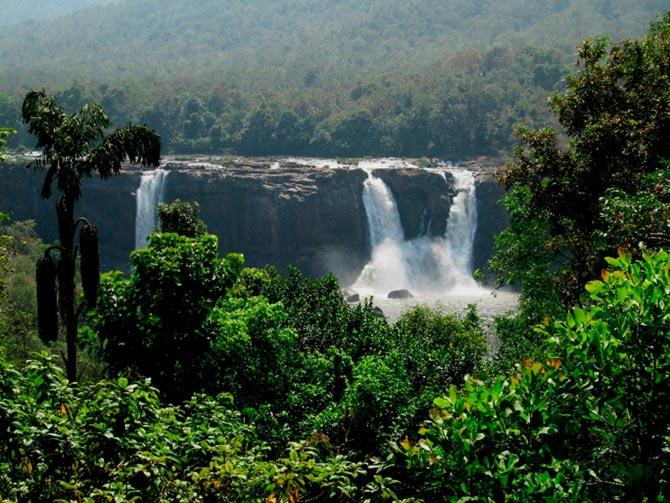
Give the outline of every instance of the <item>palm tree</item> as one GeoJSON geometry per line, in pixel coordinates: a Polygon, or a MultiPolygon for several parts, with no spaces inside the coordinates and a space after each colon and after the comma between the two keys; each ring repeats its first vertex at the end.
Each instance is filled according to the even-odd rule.
{"type": "Polygon", "coordinates": [[[111,127],[111,120],[99,105],[85,105],[77,113],[69,114],[56,104],[55,98],[47,95],[44,90],[33,90],[26,95],[22,108],[22,116],[30,133],[37,137],[37,148],[41,150],[41,156],[29,164],[27,168],[46,172],[41,191],[42,199],[51,198],[54,181],[61,195],[56,204],[60,242],[47,250],[37,266],[39,336],[46,342],[52,342],[58,335],[58,310],[65,327],[67,354],[63,356],[69,381],[74,382],[77,378],[77,350],[76,339],[80,312],[83,307],[95,308],[99,282],[99,267],[97,231],[86,219],[75,219],[75,205],[81,194],[81,179],[96,174],[102,179],[119,174],[126,160],[132,163],[157,166],[160,161],[160,136],[145,125],[130,125],[106,135],[104,131],[111,127]],[[81,274],[85,301],[76,309],[76,283],[75,266],[78,252],[81,256],[81,274]],[[75,235],[80,225],[79,247],[75,247],[75,235]]]}

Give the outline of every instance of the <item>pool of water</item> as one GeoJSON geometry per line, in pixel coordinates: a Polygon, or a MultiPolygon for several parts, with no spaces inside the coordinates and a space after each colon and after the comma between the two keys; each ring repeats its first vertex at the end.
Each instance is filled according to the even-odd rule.
{"type": "Polygon", "coordinates": [[[481,289],[475,291],[453,292],[441,295],[417,296],[407,299],[391,299],[381,296],[373,296],[374,304],[382,310],[389,321],[393,323],[399,319],[403,313],[412,307],[422,305],[437,308],[447,313],[463,314],[470,304],[474,304],[480,316],[483,320],[489,321],[500,315],[514,312],[518,305],[518,293],[503,291],[493,291],[481,289]]]}

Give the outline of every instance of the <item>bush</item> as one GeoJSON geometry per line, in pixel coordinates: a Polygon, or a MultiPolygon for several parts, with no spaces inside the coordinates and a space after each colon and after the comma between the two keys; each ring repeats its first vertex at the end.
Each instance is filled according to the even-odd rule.
{"type": "Polygon", "coordinates": [[[473,378],[468,379],[462,392],[453,387],[448,395],[435,400],[435,409],[422,431],[422,438],[415,445],[405,442],[409,466],[422,473],[425,496],[429,499],[444,495],[498,500],[504,497],[519,500],[542,497],[574,500],[661,500],[666,494],[670,472],[670,342],[670,254],[662,251],[635,262],[624,256],[607,260],[615,270],[603,273],[603,280],[589,283],[590,302],[585,308],[576,308],[563,320],[549,323],[536,329],[547,338],[548,353],[543,361],[527,360],[510,375],[499,377],[487,385],[473,378]]]}
{"type": "Polygon", "coordinates": [[[317,351],[325,353],[332,347],[340,349],[356,360],[366,355],[383,353],[386,349],[390,330],[385,318],[377,312],[369,301],[353,307],[349,306],[343,297],[337,280],[332,274],[316,279],[309,278],[296,268],[290,267],[286,278],[276,274],[261,292],[273,302],[282,302],[288,314],[288,325],[298,333],[301,349],[306,352],[317,351]]]}
{"type": "Polygon", "coordinates": [[[439,310],[421,306],[415,307],[406,312],[395,325],[398,335],[394,345],[402,356],[402,360],[410,375],[413,388],[418,391],[428,390],[434,393],[447,389],[452,385],[462,385],[465,376],[481,369],[483,358],[487,349],[486,339],[474,305],[470,305],[467,312],[463,318],[444,313],[439,310]]]}
{"type": "Polygon", "coordinates": [[[257,502],[334,501],[398,501],[391,488],[397,483],[384,475],[384,466],[378,463],[349,461],[345,456],[332,454],[327,446],[316,437],[310,441],[291,444],[278,459],[268,458],[266,445],[257,438],[253,427],[244,424],[241,414],[234,410],[230,395],[199,395],[179,406],[161,406],[157,390],[146,381],[132,383],[124,378],[75,387],[68,384],[63,373],[50,359],[29,363],[23,373],[0,361],[0,498],[18,501],[184,501],[257,502]]]}
{"type": "Polygon", "coordinates": [[[211,336],[206,329],[206,323],[211,311],[237,280],[243,265],[243,257],[232,254],[223,259],[219,259],[217,238],[211,234],[190,238],[173,234],[153,234],[148,247],[131,253],[132,275],[127,278],[117,271],[103,275],[98,310],[92,320],[92,327],[100,338],[102,354],[112,373],[132,371],[151,379],[169,399],[183,399],[200,390],[209,378],[201,364],[211,349],[211,336]]]}
{"type": "Polygon", "coordinates": [[[160,224],[160,231],[163,233],[175,233],[187,237],[195,238],[204,234],[207,232],[207,227],[199,215],[200,207],[198,202],[185,202],[178,199],[170,203],[158,205],[158,213],[160,224]]]}

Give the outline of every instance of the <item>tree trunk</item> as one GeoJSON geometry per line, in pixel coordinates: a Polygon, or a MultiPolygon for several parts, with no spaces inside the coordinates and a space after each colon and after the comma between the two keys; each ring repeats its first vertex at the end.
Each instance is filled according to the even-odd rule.
{"type": "Polygon", "coordinates": [[[77,349],[76,345],[77,327],[77,321],[75,303],[75,260],[74,237],[74,198],[66,194],[58,202],[57,207],[61,253],[61,261],[62,273],[59,279],[59,292],[62,298],[65,321],[67,351],[66,362],[66,371],[68,379],[71,383],[77,381],[77,349]]]}

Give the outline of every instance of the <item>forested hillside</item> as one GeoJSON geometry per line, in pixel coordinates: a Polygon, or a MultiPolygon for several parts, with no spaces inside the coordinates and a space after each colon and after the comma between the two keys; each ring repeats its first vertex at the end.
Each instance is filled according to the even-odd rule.
{"type": "Polygon", "coordinates": [[[562,87],[561,78],[570,69],[578,39],[589,34],[608,34],[616,39],[639,35],[663,8],[670,7],[670,0],[555,0],[435,1],[271,0],[235,1],[124,0],[47,22],[8,27],[0,31],[0,122],[20,129],[10,146],[30,146],[29,137],[21,129],[18,104],[27,87],[44,86],[55,91],[70,110],[92,101],[103,103],[116,124],[144,121],[161,133],[165,150],[178,153],[223,152],[252,155],[362,156],[366,155],[437,156],[456,159],[508,150],[514,142],[513,126],[520,122],[533,128],[550,120],[546,94],[562,87]]]}
{"type": "Polygon", "coordinates": [[[22,0],[18,2],[10,0],[0,0],[0,11],[2,15],[0,18],[0,26],[8,25],[33,20],[40,20],[69,14],[86,7],[111,3],[115,0],[22,0]]]}
{"type": "Polygon", "coordinates": [[[603,33],[619,37],[639,35],[659,11],[670,6],[669,0],[547,0],[530,2],[526,0],[454,0],[437,2],[429,0],[380,0],[365,2],[354,0],[251,0],[184,2],[180,0],[124,0],[117,4],[83,12],[39,26],[27,26],[5,30],[0,39],[1,71],[10,70],[14,78],[33,83],[70,81],[73,76],[115,80],[120,77],[175,78],[197,76],[214,83],[232,74],[264,78],[266,87],[273,87],[277,82],[346,78],[356,73],[420,67],[466,47],[483,49],[502,44],[550,45],[573,48],[574,42],[589,34],[603,33]]]}

